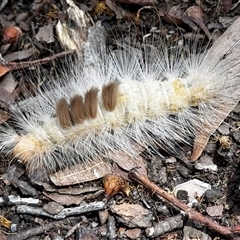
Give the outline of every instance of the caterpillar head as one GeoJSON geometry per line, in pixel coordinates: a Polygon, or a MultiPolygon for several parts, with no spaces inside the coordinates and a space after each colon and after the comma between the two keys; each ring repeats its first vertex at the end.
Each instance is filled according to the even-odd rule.
{"type": "Polygon", "coordinates": [[[15,158],[19,159],[22,163],[27,165],[31,163],[32,159],[42,154],[42,144],[31,136],[30,135],[27,135],[19,137],[18,141],[13,150],[13,154],[15,158]]]}

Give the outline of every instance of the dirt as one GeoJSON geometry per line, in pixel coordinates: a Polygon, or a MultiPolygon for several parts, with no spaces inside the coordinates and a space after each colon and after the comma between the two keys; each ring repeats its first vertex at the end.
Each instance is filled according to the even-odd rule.
{"type": "MultiPolygon", "coordinates": [[[[72,186],[59,188],[51,185],[41,185],[32,183],[24,168],[21,164],[10,161],[2,153],[0,165],[1,178],[0,189],[2,200],[0,214],[0,239],[108,239],[226,239],[228,238],[196,221],[190,220],[176,208],[140,184],[122,180],[129,190],[129,197],[121,188],[116,195],[109,200],[103,190],[103,183],[101,179],[72,186]],[[23,198],[33,198],[40,201],[33,204],[24,203],[24,207],[33,207],[32,214],[18,211],[19,203],[13,203],[9,200],[11,195],[23,198]],[[167,231],[161,229],[159,235],[152,238],[148,237],[151,228],[161,221],[165,221],[159,226],[171,225],[167,231]],[[76,211],[74,215],[67,215],[62,218],[54,218],[42,214],[42,206],[44,211],[53,214],[59,214],[64,208],[67,212],[76,211]],[[88,211],[77,214],[78,206],[89,207],[88,211]]],[[[144,38],[146,43],[155,45],[159,44],[159,38],[168,35],[171,43],[176,43],[185,38],[184,44],[195,39],[201,39],[202,47],[207,47],[209,36],[213,34],[213,40],[223,33],[240,13],[240,5],[238,1],[224,0],[218,2],[206,0],[201,2],[200,8],[189,10],[192,5],[196,8],[197,4],[193,1],[135,1],[121,0],[115,4],[100,2],[75,2],[79,8],[87,11],[93,23],[100,19],[107,31],[109,48],[116,48],[118,41],[130,43],[134,46],[141,46],[144,38]]],[[[239,166],[240,158],[240,106],[239,103],[211,138],[200,159],[204,166],[211,165],[205,169],[200,169],[196,164],[188,161],[191,151],[191,147],[186,147],[174,157],[153,146],[151,153],[142,151],[141,155],[146,165],[149,179],[171,194],[175,186],[196,179],[208,184],[212,187],[201,196],[196,196],[192,207],[197,211],[212,218],[222,226],[233,227],[240,224],[240,210],[239,206],[240,196],[240,170],[239,166]]],[[[30,1],[26,0],[12,1],[0,2],[0,31],[2,35],[1,54],[14,62],[29,62],[54,56],[64,50],[55,34],[55,27],[59,19],[67,17],[66,11],[67,5],[65,1],[44,0],[40,1],[30,1]],[[5,29],[10,26],[18,27],[23,33],[13,39],[5,36],[5,29]],[[25,50],[30,47],[34,50],[29,53],[25,50]],[[38,35],[40,28],[48,26],[38,35]],[[12,60],[12,53],[18,53],[12,60]]],[[[40,60],[40,67],[19,68],[10,71],[17,85],[11,86],[11,93],[1,94],[1,111],[3,121],[9,118],[8,102],[13,103],[19,101],[17,91],[21,92],[21,97],[26,96],[28,92],[32,92],[44,82],[44,75],[57,72],[54,60],[41,64],[40,60]],[[29,90],[24,92],[20,85],[29,90]]],[[[176,196],[185,203],[189,203],[189,196],[185,190],[180,190],[176,196]]],[[[64,66],[64,59],[54,59],[59,65],[64,66]]],[[[5,76],[5,70],[0,69],[1,82],[5,76]]]]}

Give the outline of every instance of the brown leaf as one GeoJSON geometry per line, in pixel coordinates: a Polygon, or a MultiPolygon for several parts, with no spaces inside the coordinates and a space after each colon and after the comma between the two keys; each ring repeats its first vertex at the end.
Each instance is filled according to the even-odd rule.
{"type": "Polygon", "coordinates": [[[2,80],[1,82],[0,80],[0,88],[2,88],[6,90],[7,92],[12,93],[13,93],[17,86],[17,83],[14,78],[12,74],[8,73],[9,74],[6,74],[2,80]]]}
{"type": "Polygon", "coordinates": [[[186,11],[186,15],[194,22],[205,32],[209,39],[211,36],[211,35],[204,23],[203,19],[204,15],[204,14],[199,6],[193,6],[189,7],[186,11]]]}
{"type": "Polygon", "coordinates": [[[225,13],[227,13],[231,10],[233,3],[233,1],[231,0],[222,0],[221,3],[222,6],[225,13]]]}
{"type": "Polygon", "coordinates": [[[62,205],[63,205],[67,206],[75,204],[78,205],[83,201],[84,197],[85,196],[78,196],[66,195],[55,193],[48,193],[44,192],[43,194],[52,200],[62,205]]]}
{"type": "Polygon", "coordinates": [[[55,185],[60,186],[71,185],[79,183],[86,182],[98,179],[110,173],[111,173],[111,167],[110,163],[97,161],[97,163],[90,165],[91,164],[88,165],[80,164],[63,170],[49,176],[51,180],[55,185]]]}
{"type": "Polygon", "coordinates": [[[16,98],[15,96],[7,91],[3,88],[1,86],[0,91],[0,101],[2,101],[8,103],[14,103],[16,98]]]}
{"type": "Polygon", "coordinates": [[[124,17],[125,13],[125,12],[122,8],[115,4],[116,3],[110,0],[106,0],[106,5],[116,14],[116,18],[118,19],[122,19],[124,17]]]}
{"type": "Polygon", "coordinates": [[[151,227],[152,224],[151,223],[153,215],[152,212],[144,208],[138,204],[134,204],[125,203],[118,205],[115,204],[110,207],[111,211],[119,216],[119,220],[128,226],[132,228],[136,227],[140,227],[144,228],[151,227]]]}
{"type": "Polygon", "coordinates": [[[9,73],[9,69],[7,67],[0,63],[0,77],[7,73],[8,71],[9,73]]]}
{"type": "Polygon", "coordinates": [[[173,6],[169,11],[167,15],[167,18],[173,22],[178,25],[186,24],[192,28],[193,30],[197,31],[198,29],[198,27],[192,22],[190,18],[186,16],[186,15],[181,9],[179,6],[173,6]]]}
{"type": "Polygon", "coordinates": [[[109,158],[110,158],[116,163],[123,169],[127,171],[129,171],[134,168],[139,167],[146,169],[143,158],[142,157],[138,155],[139,156],[130,156],[124,152],[122,151],[116,151],[112,152],[109,152],[109,158]]]}

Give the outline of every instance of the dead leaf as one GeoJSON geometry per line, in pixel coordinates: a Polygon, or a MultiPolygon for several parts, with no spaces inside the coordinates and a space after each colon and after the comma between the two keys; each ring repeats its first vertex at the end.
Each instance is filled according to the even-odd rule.
{"type": "Polygon", "coordinates": [[[17,60],[22,60],[30,57],[35,54],[34,48],[27,48],[29,49],[25,49],[21,51],[14,52],[4,56],[3,57],[6,63],[7,63],[17,60]]]}
{"type": "Polygon", "coordinates": [[[0,80],[0,88],[2,88],[6,90],[7,92],[12,93],[13,93],[17,86],[17,83],[14,78],[12,74],[8,73],[9,74],[6,74],[2,80],[1,82],[0,80]]]}
{"type": "Polygon", "coordinates": [[[53,27],[53,23],[49,23],[49,24],[45,26],[40,28],[39,31],[35,37],[37,40],[41,42],[52,43],[54,42],[53,27]]]}
{"type": "Polygon", "coordinates": [[[114,151],[110,152],[109,151],[108,157],[110,158],[116,163],[123,169],[127,171],[129,171],[134,168],[139,167],[140,168],[146,169],[145,166],[144,161],[142,157],[138,155],[139,156],[130,156],[124,152],[122,151],[114,151]]]}
{"type": "Polygon", "coordinates": [[[233,1],[231,0],[222,0],[221,3],[224,13],[228,13],[231,9],[233,4],[233,1]]]}
{"type": "Polygon", "coordinates": [[[117,214],[119,217],[118,219],[123,223],[132,228],[136,227],[147,228],[152,226],[151,221],[152,221],[153,213],[150,211],[144,208],[140,205],[139,204],[135,204],[123,203],[124,204],[117,205],[115,204],[110,207],[110,208],[112,212],[117,214]]]}
{"type": "Polygon", "coordinates": [[[74,205],[72,204],[78,205],[83,201],[84,197],[85,196],[76,196],[66,195],[55,193],[49,193],[43,192],[43,194],[52,200],[62,205],[68,206],[70,205],[74,205]]]}
{"type": "Polygon", "coordinates": [[[187,16],[201,28],[205,33],[208,37],[210,40],[211,35],[209,31],[205,25],[203,20],[204,14],[199,6],[192,6],[190,7],[185,11],[187,16]]]}
{"type": "Polygon", "coordinates": [[[7,91],[3,88],[0,88],[0,101],[1,101],[11,104],[15,102],[16,96],[15,96],[7,91]]]}
{"type": "Polygon", "coordinates": [[[116,14],[116,18],[118,19],[122,19],[125,15],[125,11],[123,10],[124,9],[115,4],[116,3],[110,0],[106,0],[106,5],[116,14]]]}
{"type": "Polygon", "coordinates": [[[111,164],[103,161],[99,162],[99,160],[97,163],[90,165],[79,164],[63,170],[49,176],[51,180],[55,185],[60,186],[71,185],[95,180],[101,178],[106,175],[110,173],[111,173],[111,164]]]}
{"type": "Polygon", "coordinates": [[[198,28],[190,18],[186,16],[186,15],[179,6],[173,6],[169,11],[166,17],[174,23],[178,25],[186,24],[191,27],[195,32],[196,30],[197,32],[198,28]]]}
{"type": "Polygon", "coordinates": [[[9,73],[9,69],[4,65],[0,63],[0,77],[7,73],[8,71],[9,73]]]}

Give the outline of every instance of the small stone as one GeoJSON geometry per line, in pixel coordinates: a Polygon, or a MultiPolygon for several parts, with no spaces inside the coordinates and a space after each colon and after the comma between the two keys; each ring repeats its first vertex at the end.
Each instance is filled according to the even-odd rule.
{"type": "Polygon", "coordinates": [[[205,231],[199,230],[197,229],[192,226],[192,222],[189,220],[188,220],[183,229],[183,238],[181,239],[186,240],[193,239],[197,239],[212,240],[212,238],[206,233],[203,232],[205,231]]]}
{"type": "Polygon", "coordinates": [[[10,225],[12,226],[10,228],[11,232],[17,232],[18,228],[18,225],[14,223],[10,225]]]}
{"type": "Polygon", "coordinates": [[[139,238],[141,233],[141,229],[137,228],[132,228],[134,229],[130,229],[125,231],[126,236],[130,238],[131,239],[135,239],[139,238]]]}
{"type": "Polygon", "coordinates": [[[177,197],[179,200],[186,201],[188,200],[188,192],[184,190],[181,190],[177,191],[177,197]]]}
{"type": "Polygon", "coordinates": [[[159,181],[158,179],[158,183],[160,183],[162,185],[166,183],[167,182],[167,178],[166,167],[162,167],[158,172],[158,176],[160,176],[159,181]]]}
{"type": "Polygon", "coordinates": [[[202,156],[198,161],[196,161],[194,165],[196,169],[200,170],[204,170],[208,169],[213,171],[216,172],[218,170],[217,165],[214,164],[212,159],[213,158],[207,155],[202,156]]]}
{"type": "Polygon", "coordinates": [[[47,25],[40,28],[39,27],[39,31],[35,37],[38,41],[43,42],[50,43],[54,42],[53,27],[52,23],[47,25]]]}
{"type": "Polygon", "coordinates": [[[191,202],[195,201],[196,197],[200,197],[204,194],[207,189],[211,189],[211,186],[208,184],[201,181],[197,179],[194,179],[189,181],[178,185],[174,187],[173,192],[176,197],[178,191],[180,190],[187,191],[189,199],[189,202],[191,202]]]}
{"type": "Polygon", "coordinates": [[[166,216],[170,213],[169,210],[166,205],[159,205],[156,210],[157,210],[157,212],[163,215],[167,215],[166,216]]]}
{"type": "Polygon", "coordinates": [[[165,162],[169,164],[170,163],[176,163],[177,161],[175,157],[170,157],[166,159],[165,158],[165,162]]]}
{"type": "Polygon", "coordinates": [[[209,141],[206,146],[204,150],[205,153],[210,155],[215,151],[216,147],[216,142],[209,141]]]}
{"type": "Polygon", "coordinates": [[[91,222],[91,226],[92,228],[96,228],[98,225],[99,224],[95,222],[91,222]]]}
{"type": "Polygon", "coordinates": [[[99,232],[101,236],[106,236],[108,231],[106,225],[102,225],[104,226],[100,226],[98,229],[98,233],[99,232]]]}
{"type": "Polygon", "coordinates": [[[189,170],[185,167],[182,165],[180,165],[178,169],[178,172],[182,177],[187,178],[189,175],[189,170]]]}
{"type": "Polygon", "coordinates": [[[240,131],[234,131],[232,134],[233,137],[236,142],[240,143],[240,131]]]}
{"type": "Polygon", "coordinates": [[[54,215],[60,213],[64,208],[63,206],[55,202],[49,202],[49,203],[43,206],[43,209],[48,213],[54,215]]]}
{"type": "Polygon", "coordinates": [[[210,203],[208,202],[214,202],[218,199],[222,198],[223,196],[224,195],[220,192],[218,192],[210,189],[208,190],[204,193],[204,197],[206,201],[206,202],[210,203]]]}
{"type": "Polygon", "coordinates": [[[215,206],[207,207],[206,211],[208,214],[208,215],[213,217],[218,216],[222,216],[223,209],[223,205],[217,205],[215,206]]]}
{"type": "Polygon", "coordinates": [[[230,132],[229,127],[227,124],[224,123],[220,125],[218,129],[219,132],[223,135],[229,135],[230,132]]]}
{"type": "Polygon", "coordinates": [[[103,210],[98,212],[99,216],[99,218],[101,225],[105,224],[109,216],[108,210],[103,210]]]}
{"type": "Polygon", "coordinates": [[[135,204],[123,203],[124,204],[116,205],[112,205],[110,208],[112,212],[117,214],[118,215],[117,217],[119,221],[123,223],[127,226],[131,228],[138,227],[143,228],[147,228],[152,226],[151,221],[152,223],[153,217],[153,213],[150,211],[144,208],[140,205],[139,204],[135,204]]]}

